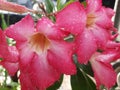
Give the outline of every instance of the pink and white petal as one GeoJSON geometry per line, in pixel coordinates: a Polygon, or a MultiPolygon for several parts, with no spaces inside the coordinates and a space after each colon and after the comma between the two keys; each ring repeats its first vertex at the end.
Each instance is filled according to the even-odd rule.
{"type": "Polygon", "coordinates": [[[8,60],[10,62],[17,62],[19,59],[19,53],[16,47],[14,46],[9,46],[8,48],[10,56],[10,57],[5,60],[8,60]]]}
{"type": "Polygon", "coordinates": [[[8,57],[12,57],[11,56],[8,50],[8,46],[2,45],[0,45],[0,55],[5,59],[9,58],[8,59],[10,58],[8,57]]]}
{"type": "Polygon", "coordinates": [[[64,74],[72,75],[76,73],[76,68],[74,63],[72,59],[73,49],[73,44],[64,42],[65,41],[58,41],[60,42],[56,41],[52,41],[51,40],[52,44],[49,51],[48,50],[48,54],[47,57],[50,64],[51,65],[60,72],[64,74]]]}
{"type": "Polygon", "coordinates": [[[0,66],[1,64],[8,72],[11,76],[15,76],[14,75],[17,71],[19,67],[19,64],[17,63],[12,63],[5,60],[4,60],[0,62],[0,66]]]}
{"type": "Polygon", "coordinates": [[[33,84],[34,85],[40,90],[44,90],[51,85],[55,83],[55,81],[59,80],[61,74],[56,70],[52,67],[50,66],[47,60],[46,55],[38,55],[40,56],[36,55],[33,59],[29,68],[29,76],[33,84]]]}
{"type": "Polygon", "coordinates": [[[92,13],[98,10],[102,7],[102,0],[87,0],[87,8],[86,8],[88,13],[92,13]]]}
{"type": "Polygon", "coordinates": [[[95,21],[95,25],[96,24],[101,27],[109,30],[109,28],[112,28],[113,26],[113,22],[111,20],[110,15],[109,17],[106,13],[106,10],[103,8],[101,8],[101,9],[94,13],[96,17],[95,21]]]}
{"type": "Polygon", "coordinates": [[[9,52],[7,43],[5,35],[0,28],[0,53],[1,57],[5,59],[5,60],[9,60],[7,59],[11,60],[11,57],[10,52],[9,52]]]}
{"type": "Polygon", "coordinates": [[[70,32],[74,34],[77,34],[82,32],[84,27],[85,27],[86,23],[86,14],[84,9],[82,5],[78,2],[74,2],[72,3],[67,6],[62,10],[57,13],[56,16],[56,25],[57,25],[64,29],[65,30],[70,32]]]}
{"type": "Polygon", "coordinates": [[[27,39],[34,31],[34,22],[31,16],[29,15],[28,15],[25,17],[20,21],[13,25],[12,25],[6,29],[5,34],[9,37],[15,39],[17,41],[23,41],[27,40],[27,39]]]}
{"type": "Polygon", "coordinates": [[[18,48],[20,55],[20,63],[22,66],[26,66],[26,65],[30,64],[30,63],[33,58],[35,54],[31,47],[28,45],[30,44],[24,43],[22,45],[18,47],[18,48]]]}
{"type": "Polygon", "coordinates": [[[101,8],[105,8],[104,9],[107,15],[110,19],[114,16],[115,13],[113,9],[104,7],[101,8]]]}
{"type": "Polygon", "coordinates": [[[23,73],[21,70],[20,77],[19,76],[20,80],[21,90],[37,90],[37,89],[33,84],[30,78],[28,73],[23,73]]]}
{"type": "Polygon", "coordinates": [[[87,63],[91,57],[94,52],[96,51],[97,47],[96,41],[91,31],[89,30],[84,30],[84,32],[80,35],[76,37],[76,51],[78,58],[79,63],[84,64],[82,63],[86,64],[87,64],[87,63]]]}
{"type": "Polygon", "coordinates": [[[111,51],[106,51],[101,54],[99,53],[96,58],[96,60],[98,60],[102,62],[108,63],[112,63],[110,62],[114,61],[118,59],[118,56],[120,56],[119,54],[120,54],[119,52],[114,50],[109,50],[111,51]]]}
{"type": "Polygon", "coordinates": [[[93,26],[95,27],[91,29],[91,31],[93,34],[96,40],[98,47],[101,48],[101,47],[104,48],[107,42],[110,38],[110,36],[108,32],[104,29],[97,26],[93,26]]]}
{"type": "Polygon", "coordinates": [[[109,49],[107,48],[112,49],[119,48],[120,47],[120,43],[118,43],[114,41],[109,40],[106,44],[106,48],[109,49]]]}
{"type": "Polygon", "coordinates": [[[18,61],[19,55],[19,54],[15,46],[6,46],[0,45],[0,53],[3,59],[9,61],[7,62],[16,63],[18,61]]]}
{"type": "Polygon", "coordinates": [[[116,74],[112,67],[109,63],[104,63],[106,62],[99,61],[94,58],[90,60],[94,73],[94,76],[97,84],[97,88],[101,87],[100,86],[100,85],[104,85],[108,88],[110,88],[115,84],[116,80],[116,74]]]}
{"type": "Polygon", "coordinates": [[[52,22],[53,21],[51,21],[47,18],[44,17],[38,21],[36,27],[38,31],[38,32],[42,33],[48,37],[48,38],[55,39],[61,39],[59,38],[63,37],[62,32],[61,32],[59,27],[55,26],[52,22]]]}
{"type": "Polygon", "coordinates": [[[30,51],[30,49],[29,48],[25,48],[21,50],[20,53],[20,63],[24,66],[25,66],[30,63],[34,56],[34,52],[30,51]]]}

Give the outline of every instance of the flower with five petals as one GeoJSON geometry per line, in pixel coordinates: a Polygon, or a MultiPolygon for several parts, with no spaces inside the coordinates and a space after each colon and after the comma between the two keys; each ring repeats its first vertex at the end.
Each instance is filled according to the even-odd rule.
{"type": "Polygon", "coordinates": [[[20,76],[22,86],[22,90],[27,90],[32,89],[28,86],[32,83],[33,87],[41,90],[46,88],[58,80],[61,74],[74,74],[76,73],[76,69],[74,64],[72,60],[72,50],[74,45],[72,43],[68,43],[63,40],[64,35],[63,34],[60,30],[59,27],[55,26],[49,19],[44,17],[37,22],[35,26],[34,23],[34,22],[30,15],[28,15],[19,22],[14,25],[11,25],[11,26],[7,28],[5,32],[8,37],[13,38],[16,42],[16,46],[20,54],[20,62],[19,60],[21,74],[20,76]],[[27,86],[23,84],[22,83],[28,82],[28,79],[31,83],[27,86]],[[25,78],[27,74],[28,78],[29,79],[25,78]]]}

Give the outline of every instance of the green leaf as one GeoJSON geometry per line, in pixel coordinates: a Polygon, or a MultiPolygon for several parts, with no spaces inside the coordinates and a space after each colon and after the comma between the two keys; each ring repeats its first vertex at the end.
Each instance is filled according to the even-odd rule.
{"type": "Polygon", "coordinates": [[[66,1],[63,1],[63,0],[57,0],[57,10],[59,11],[60,10],[76,0],[68,0],[68,1],[67,0],[66,1]],[[66,2],[67,1],[67,2],[66,2]]]}
{"type": "Polygon", "coordinates": [[[96,90],[96,88],[95,84],[92,79],[81,70],[79,69],[77,69],[77,74],[76,75],[72,75],[71,78],[71,84],[72,90],[96,90]]]}
{"type": "Polygon", "coordinates": [[[93,77],[94,75],[92,68],[90,63],[86,64],[87,65],[82,64],[81,65],[78,61],[77,55],[73,55],[73,58],[74,62],[78,68],[82,69],[84,72],[93,77]]]}
{"type": "Polygon", "coordinates": [[[0,90],[13,90],[10,88],[6,87],[2,86],[1,88],[0,86],[0,90]]]}
{"type": "Polygon", "coordinates": [[[47,13],[52,13],[54,9],[55,6],[54,5],[52,0],[45,0],[45,4],[47,13]]]}
{"type": "Polygon", "coordinates": [[[76,0],[70,0],[64,4],[64,8],[65,7],[75,1],[76,0]]]}
{"type": "Polygon", "coordinates": [[[3,29],[7,28],[7,24],[4,18],[4,16],[5,15],[1,14],[1,20],[2,18],[1,22],[2,20],[1,25],[2,29],[3,29]]]}
{"type": "Polygon", "coordinates": [[[82,1],[84,2],[80,2],[86,7],[87,5],[86,1],[82,1]]]}
{"type": "Polygon", "coordinates": [[[93,77],[94,75],[92,68],[89,62],[87,65],[81,64],[79,62],[78,67],[79,68],[81,68],[84,72],[93,77]]]}
{"type": "Polygon", "coordinates": [[[0,61],[2,61],[4,59],[0,57],[0,61]]]}
{"type": "Polygon", "coordinates": [[[55,83],[53,83],[55,84],[51,86],[46,90],[56,90],[61,86],[63,79],[63,74],[60,79],[60,80],[55,83]]]}
{"type": "Polygon", "coordinates": [[[65,0],[57,0],[57,10],[61,10],[63,7],[66,1],[67,0],[63,1],[65,0]]]}

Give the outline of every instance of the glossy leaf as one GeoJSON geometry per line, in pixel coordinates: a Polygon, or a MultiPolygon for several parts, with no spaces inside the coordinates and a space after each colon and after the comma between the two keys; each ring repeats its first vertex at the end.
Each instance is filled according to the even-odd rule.
{"type": "Polygon", "coordinates": [[[61,10],[63,7],[66,1],[67,0],[57,0],[57,10],[61,10]]]}
{"type": "Polygon", "coordinates": [[[70,0],[64,4],[64,8],[65,7],[71,3],[75,1],[76,0],[70,0]]]}
{"type": "Polygon", "coordinates": [[[94,75],[93,71],[89,62],[87,65],[82,64],[78,64],[78,67],[82,69],[84,72],[93,77],[94,75]]]}
{"type": "Polygon", "coordinates": [[[71,84],[72,90],[96,90],[96,88],[95,84],[91,78],[87,75],[86,74],[86,73],[79,69],[78,68],[77,73],[76,75],[72,75],[71,78],[71,84]]]}
{"type": "Polygon", "coordinates": [[[2,20],[1,25],[2,29],[3,29],[7,28],[7,24],[4,18],[4,16],[5,15],[1,14],[1,22],[2,20]]]}
{"type": "Polygon", "coordinates": [[[45,4],[47,13],[52,13],[54,9],[55,6],[54,5],[52,0],[45,0],[45,4]]]}
{"type": "Polygon", "coordinates": [[[68,0],[68,1],[66,0],[64,1],[64,0],[57,0],[57,10],[60,10],[70,4],[70,3],[74,2],[75,0],[68,0]],[[66,1],[67,1],[67,2],[66,1]]]}
{"type": "Polygon", "coordinates": [[[91,63],[85,64],[87,65],[81,64],[78,62],[78,59],[76,55],[73,55],[74,62],[78,68],[82,69],[84,72],[93,77],[94,75],[92,68],[90,64],[91,63]]]}

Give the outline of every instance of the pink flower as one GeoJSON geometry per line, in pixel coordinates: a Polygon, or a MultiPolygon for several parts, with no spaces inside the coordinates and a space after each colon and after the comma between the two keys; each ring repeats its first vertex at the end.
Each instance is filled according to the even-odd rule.
{"type": "Polygon", "coordinates": [[[33,12],[35,12],[33,10],[29,9],[24,6],[20,5],[10,2],[9,2],[5,0],[0,0],[0,10],[11,11],[11,12],[20,13],[33,12]]]}
{"type": "Polygon", "coordinates": [[[0,55],[1,57],[0,58],[4,59],[1,61],[0,62],[1,65],[8,70],[8,73],[13,76],[17,71],[18,69],[18,58],[19,54],[15,46],[8,46],[7,41],[6,43],[6,38],[4,34],[0,28],[0,55]]]}
{"type": "Polygon", "coordinates": [[[66,7],[61,10],[62,11],[57,12],[56,17],[56,24],[62,28],[64,30],[71,32],[76,35],[82,32],[83,31],[86,24],[86,13],[83,6],[78,2],[74,2],[70,4],[66,7]]]}
{"type": "Polygon", "coordinates": [[[112,62],[114,60],[118,60],[116,59],[120,58],[120,51],[118,50],[107,50],[109,51],[105,51],[101,53],[95,52],[97,53],[94,53],[90,60],[91,65],[93,69],[94,75],[96,81],[97,87],[98,90],[100,90],[100,85],[104,85],[109,89],[115,84],[116,80],[116,74],[111,64],[109,63],[112,62]]]}
{"type": "Polygon", "coordinates": [[[36,88],[41,89],[41,90],[46,88],[52,84],[57,80],[58,80],[60,76],[62,73],[67,74],[74,74],[76,73],[76,69],[74,64],[72,60],[72,53],[73,45],[72,43],[68,43],[63,40],[63,35],[60,30],[59,27],[55,26],[50,20],[44,17],[38,21],[36,25],[34,27],[34,22],[30,15],[28,15],[19,22],[14,25],[12,25],[6,29],[6,35],[9,37],[13,38],[16,42],[16,47],[17,47],[20,54],[20,70],[22,74],[20,75],[21,83],[23,87],[22,86],[22,90],[31,90],[30,85],[32,84],[36,88]],[[29,83],[28,87],[23,84],[22,83],[26,83],[24,82],[29,82],[29,83]],[[27,76],[28,78],[25,77],[27,76]]]}
{"type": "Polygon", "coordinates": [[[62,10],[60,11],[56,14],[56,24],[62,28],[65,28],[65,31],[67,28],[67,31],[72,32],[70,33],[75,34],[76,50],[76,54],[77,52],[79,62],[82,63],[86,64],[90,58],[93,53],[99,48],[104,48],[106,44],[110,39],[111,37],[111,33],[114,28],[113,25],[113,21],[112,23],[111,18],[114,14],[113,10],[109,8],[106,8],[102,6],[102,0],[87,0],[87,6],[83,8],[83,7],[79,2],[75,2],[70,4],[62,10]]]}
{"type": "Polygon", "coordinates": [[[87,6],[83,8],[83,7],[79,2],[75,2],[70,4],[56,14],[56,25],[61,26],[62,29],[64,30],[64,29],[70,32],[75,35],[76,51],[79,63],[84,63],[84,64],[88,63],[89,60],[91,64],[94,72],[94,76],[96,81],[97,87],[99,90],[99,86],[102,84],[106,86],[108,88],[112,87],[115,84],[116,80],[116,74],[113,69],[110,63],[111,61],[116,60],[119,58],[120,58],[119,47],[120,49],[120,43],[116,43],[114,40],[117,36],[118,34],[113,25],[113,23],[111,20],[112,16],[114,15],[114,11],[112,9],[103,7],[102,4],[102,0],[87,0],[87,6]],[[96,50],[102,50],[102,52],[101,53],[96,50]],[[112,35],[112,32],[114,32],[117,34],[112,35]]]}

